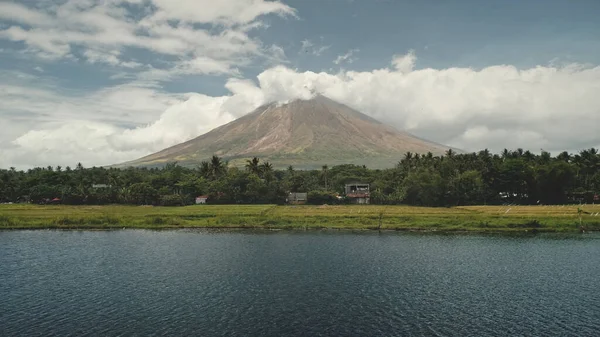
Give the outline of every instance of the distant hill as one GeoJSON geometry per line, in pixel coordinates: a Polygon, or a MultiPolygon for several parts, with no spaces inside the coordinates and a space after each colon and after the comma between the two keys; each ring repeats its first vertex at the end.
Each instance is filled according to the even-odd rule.
{"type": "Polygon", "coordinates": [[[271,162],[275,168],[283,168],[292,165],[296,168],[319,168],[323,165],[351,164],[366,165],[372,168],[380,168],[393,167],[403,156],[406,152],[421,153],[431,152],[435,155],[443,154],[449,147],[424,140],[405,132],[399,131],[349,107],[320,95],[310,100],[296,100],[284,105],[272,104],[265,105],[238,119],[193,139],[139,159],[116,166],[159,166],[169,162],[176,161],[183,166],[195,166],[215,154],[229,161],[231,165],[243,165],[247,159],[257,156],[262,160],[271,162]]]}

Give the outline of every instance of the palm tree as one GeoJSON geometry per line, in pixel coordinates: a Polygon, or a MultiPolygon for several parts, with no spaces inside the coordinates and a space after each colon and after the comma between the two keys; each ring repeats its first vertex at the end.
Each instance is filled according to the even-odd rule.
{"type": "Polygon", "coordinates": [[[518,157],[522,157],[524,153],[524,150],[522,148],[518,148],[516,152],[516,156],[518,157]]]}
{"type": "Polygon", "coordinates": [[[569,161],[570,163],[571,158],[570,154],[566,151],[563,151],[556,157],[557,159],[568,163],[569,161]]]}
{"type": "Polygon", "coordinates": [[[549,163],[551,159],[551,154],[549,152],[542,150],[540,157],[540,161],[543,163],[549,163]]]}
{"type": "Polygon", "coordinates": [[[413,157],[413,153],[411,152],[406,152],[403,158],[398,165],[399,168],[404,168],[408,171],[410,171],[412,166],[413,157]]]}
{"type": "Polygon", "coordinates": [[[261,172],[260,161],[257,157],[252,158],[254,159],[248,160],[245,166],[247,171],[251,173],[252,174],[260,175],[261,172]]]}
{"type": "Polygon", "coordinates": [[[215,155],[213,155],[210,161],[210,172],[214,179],[220,176],[226,172],[226,165],[222,160],[221,158],[215,155]]]}
{"type": "Polygon", "coordinates": [[[584,177],[584,183],[587,187],[590,177],[600,168],[600,158],[598,155],[598,151],[594,148],[583,150],[578,153],[580,154],[575,156],[578,165],[580,170],[584,177]]]}
{"type": "Polygon", "coordinates": [[[176,161],[172,161],[174,162],[170,162],[166,163],[165,167],[164,168],[165,171],[169,171],[173,170],[178,167],[178,162],[176,161]]]}
{"type": "Polygon", "coordinates": [[[261,166],[261,171],[264,173],[269,173],[273,171],[273,167],[271,163],[269,162],[264,162],[261,166]]]}
{"type": "Polygon", "coordinates": [[[273,175],[273,169],[272,164],[268,162],[264,162],[260,167],[260,171],[265,179],[268,181],[270,181],[273,175]]]}
{"type": "Polygon", "coordinates": [[[526,159],[526,160],[531,162],[532,161],[535,159],[535,155],[531,152],[528,150],[526,151],[521,155],[526,159]]]}
{"type": "Polygon", "coordinates": [[[325,189],[327,192],[328,188],[328,167],[327,165],[323,165],[322,168],[322,174],[324,179],[325,185],[325,189]]]}
{"type": "Polygon", "coordinates": [[[118,197],[118,200],[122,203],[128,204],[132,203],[131,193],[131,189],[128,187],[122,187],[124,188],[120,188],[117,193],[118,197]]]}
{"type": "Polygon", "coordinates": [[[206,161],[202,161],[198,167],[199,174],[203,177],[205,178],[209,178],[211,173],[210,163],[206,161]]]}

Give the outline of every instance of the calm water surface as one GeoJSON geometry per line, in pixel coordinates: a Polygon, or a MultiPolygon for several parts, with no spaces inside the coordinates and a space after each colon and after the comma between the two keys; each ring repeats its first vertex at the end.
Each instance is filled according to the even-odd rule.
{"type": "Polygon", "coordinates": [[[96,336],[171,335],[234,336],[393,336],[600,336],[600,235],[514,237],[458,235],[424,235],[389,233],[382,234],[261,232],[127,231],[107,232],[47,231],[0,232],[0,336],[96,336]]]}

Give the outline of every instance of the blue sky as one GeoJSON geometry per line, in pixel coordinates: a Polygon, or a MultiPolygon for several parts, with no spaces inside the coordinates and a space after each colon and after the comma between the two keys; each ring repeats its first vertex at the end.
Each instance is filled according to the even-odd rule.
{"type": "Polygon", "coordinates": [[[0,122],[4,125],[0,141],[0,166],[66,165],[79,161],[93,165],[103,165],[130,159],[191,138],[238,117],[267,101],[303,98],[309,87],[402,129],[432,140],[475,151],[483,146],[496,150],[506,147],[573,151],[600,143],[594,131],[599,125],[600,104],[593,93],[600,88],[600,19],[600,1],[516,0],[492,1],[292,0],[277,2],[258,0],[187,1],[157,0],[52,0],[44,1],[5,1],[0,3],[0,99],[0,122]],[[579,130],[579,137],[570,137],[564,133],[565,126],[579,130]],[[554,129],[558,122],[564,130],[554,129]]]}
{"type": "MultiPolygon", "coordinates": [[[[297,10],[298,18],[282,18],[278,16],[267,16],[263,21],[270,27],[250,32],[266,44],[275,44],[284,48],[289,66],[301,70],[324,71],[335,69],[369,70],[388,66],[391,55],[414,51],[420,56],[417,68],[480,67],[501,64],[509,64],[520,67],[574,62],[600,64],[600,21],[597,16],[600,11],[600,1],[530,0],[526,1],[506,0],[487,1],[469,0],[443,1],[314,0],[291,0],[284,2],[297,10]],[[350,68],[347,64],[336,65],[332,61],[352,49],[359,49],[350,68]],[[307,51],[301,47],[305,39],[316,45],[307,51]],[[317,55],[312,53],[322,47],[328,47],[317,55]]],[[[24,43],[0,40],[0,47],[3,51],[1,69],[31,71],[32,64],[36,64],[66,88],[93,89],[125,81],[111,81],[105,67],[73,61],[49,62],[24,57],[16,51],[22,50],[24,43]]],[[[229,76],[191,76],[164,84],[167,91],[196,91],[214,95],[226,94],[223,85],[229,76]]],[[[153,63],[167,62],[171,57],[158,56],[145,50],[125,48],[126,53],[138,60],[153,63]]],[[[258,62],[241,69],[244,77],[253,78],[265,68],[265,63],[258,62]]],[[[8,21],[3,21],[3,26],[9,25],[8,21]]]]}

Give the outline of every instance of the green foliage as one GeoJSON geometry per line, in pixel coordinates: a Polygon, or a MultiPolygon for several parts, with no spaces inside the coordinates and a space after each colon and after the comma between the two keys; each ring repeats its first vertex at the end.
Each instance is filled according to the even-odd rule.
{"type": "Polygon", "coordinates": [[[188,204],[183,196],[178,194],[172,194],[168,195],[162,195],[160,198],[160,205],[163,206],[183,206],[187,204],[188,204]]]}
{"type": "Polygon", "coordinates": [[[402,192],[404,201],[408,204],[424,206],[439,206],[443,204],[444,188],[442,179],[439,173],[425,170],[419,170],[421,171],[412,172],[404,179],[402,192]]]}
{"type": "Polygon", "coordinates": [[[337,198],[336,195],[330,192],[326,191],[318,190],[313,190],[315,191],[310,191],[307,196],[308,198],[308,202],[309,204],[318,205],[328,204],[330,205],[339,203],[337,198]]]}
{"type": "Polygon", "coordinates": [[[192,169],[168,162],[164,168],[85,168],[80,163],[75,169],[58,167],[35,168],[25,171],[13,169],[0,170],[0,202],[22,203],[27,202],[44,204],[57,197],[62,204],[83,205],[129,204],[136,205],[189,205],[198,195],[208,195],[210,204],[282,204],[289,192],[310,192],[309,202],[316,204],[329,204],[340,203],[335,194],[343,195],[345,183],[358,182],[371,184],[371,203],[386,205],[403,204],[423,206],[455,206],[485,204],[544,204],[593,203],[595,194],[600,194],[600,155],[596,149],[583,150],[577,154],[561,153],[553,158],[547,151],[538,155],[519,149],[514,151],[505,150],[497,156],[486,150],[477,153],[459,154],[449,150],[444,156],[435,157],[430,153],[424,155],[408,153],[401,158],[396,167],[383,170],[371,170],[364,166],[348,164],[333,166],[324,165],[320,170],[297,170],[290,166],[284,170],[275,170],[271,164],[256,157],[247,160],[245,169],[230,168],[227,162],[216,156],[192,169]]]}
{"type": "Polygon", "coordinates": [[[480,171],[470,170],[458,174],[451,178],[448,185],[448,192],[446,197],[445,204],[464,205],[474,205],[479,203],[484,193],[484,185],[482,176],[480,171]]]}
{"type": "Polygon", "coordinates": [[[130,186],[132,199],[135,204],[144,205],[152,205],[157,203],[159,197],[159,193],[148,183],[136,183],[130,186]]]}

